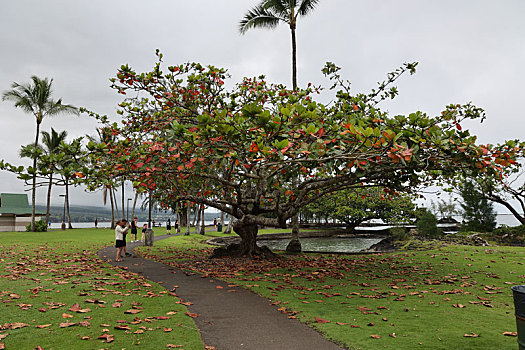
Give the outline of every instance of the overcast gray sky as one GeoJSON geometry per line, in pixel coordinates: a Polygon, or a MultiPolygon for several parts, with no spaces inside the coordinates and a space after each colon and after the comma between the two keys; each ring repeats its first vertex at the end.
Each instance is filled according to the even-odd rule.
{"type": "MultiPolygon", "coordinates": [[[[507,139],[524,138],[523,110],[525,71],[525,0],[443,0],[439,1],[403,0],[321,0],[317,9],[298,23],[298,84],[304,86],[309,82],[329,86],[319,71],[327,60],[342,66],[342,77],[351,80],[354,92],[367,92],[393,70],[405,62],[419,61],[418,72],[399,81],[400,97],[382,107],[394,114],[404,114],[419,110],[435,115],[448,104],[472,102],[486,111],[488,119],[482,124],[472,123],[467,125],[482,143],[498,143],[507,139]]],[[[155,62],[155,49],[160,48],[168,65],[192,61],[228,68],[235,83],[245,76],[266,75],[269,81],[291,85],[291,55],[289,30],[284,24],[274,31],[255,29],[242,36],[238,33],[238,23],[246,11],[259,2],[250,0],[200,0],[196,1],[138,0],[17,0],[1,2],[0,11],[0,91],[8,90],[12,82],[26,83],[32,75],[54,78],[54,98],[61,97],[64,102],[113,116],[121,97],[109,88],[109,80],[121,64],[128,64],[138,71],[150,69],[155,62]]],[[[10,101],[0,101],[0,158],[15,164],[29,164],[18,157],[19,147],[34,140],[35,118],[14,107],[10,101]]],[[[86,116],[58,116],[44,120],[41,130],[67,130],[71,138],[93,133],[97,124],[86,116]]],[[[21,192],[28,188],[12,174],[0,171],[0,192],[21,192]]],[[[87,194],[80,188],[72,193],[71,204],[103,205],[100,193],[87,194]]],[[[64,190],[56,189],[53,197],[56,204],[62,203],[58,196],[64,190]]],[[[45,203],[45,195],[40,192],[37,203],[45,203]]]]}

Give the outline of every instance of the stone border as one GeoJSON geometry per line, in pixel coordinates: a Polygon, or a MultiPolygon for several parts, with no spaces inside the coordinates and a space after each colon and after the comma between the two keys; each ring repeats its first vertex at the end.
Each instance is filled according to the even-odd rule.
{"type": "MultiPolygon", "coordinates": [[[[323,237],[334,237],[338,238],[361,237],[374,237],[381,238],[381,241],[371,247],[373,249],[363,250],[356,252],[330,252],[308,251],[302,251],[302,253],[340,254],[345,255],[375,254],[380,253],[394,252],[393,246],[392,246],[388,235],[380,234],[364,233],[342,234],[341,231],[301,231],[298,238],[323,237]]],[[[235,243],[239,243],[241,237],[237,236],[229,236],[225,237],[216,237],[206,241],[207,244],[218,247],[223,247],[235,243]]],[[[273,233],[271,234],[257,235],[257,241],[271,240],[276,239],[291,239],[291,233],[273,233]]]]}

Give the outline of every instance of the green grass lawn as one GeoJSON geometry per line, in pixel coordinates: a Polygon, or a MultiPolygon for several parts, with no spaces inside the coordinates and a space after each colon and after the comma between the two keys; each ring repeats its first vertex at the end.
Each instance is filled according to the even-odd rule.
{"type": "Polygon", "coordinates": [[[180,267],[192,269],[239,284],[271,299],[289,317],[297,318],[318,330],[328,338],[353,349],[517,349],[517,338],[503,335],[504,332],[516,332],[511,285],[525,284],[525,247],[491,247],[449,246],[435,250],[359,256],[305,254],[292,256],[283,256],[273,261],[238,259],[218,259],[210,261],[204,257],[211,251],[200,234],[159,241],[154,248],[141,248],[143,255],[180,267]],[[182,262],[188,258],[201,260],[197,263],[182,262]],[[236,263],[237,269],[231,270],[232,263],[236,263]]]}
{"type": "Polygon", "coordinates": [[[113,267],[97,258],[96,251],[104,246],[113,244],[114,232],[108,229],[77,229],[64,231],[52,231],[44,233],[0,233],[0,349],[34,349],[38,347],[45,349],[97,349],[108,348],[119,349],[140,347],[150,349],[180,348],[185,349],[204,349],[201,338],[192,319],[186,315],[187,309],[179,303],[179,299],[157,284],[148,281],[123,269],[113,267]]]}

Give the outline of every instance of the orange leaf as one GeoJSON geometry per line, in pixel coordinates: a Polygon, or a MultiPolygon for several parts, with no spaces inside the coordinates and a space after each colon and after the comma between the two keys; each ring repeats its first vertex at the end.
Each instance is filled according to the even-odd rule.
{"type": "Polygon", "coordinates": [[[517,336],[517,332],[506,331],[502,333],[503,335],[508,336],[513,336],[513,337],[517,336]]]}
{"type": "Polygon", "coordinates": [[[476,334],[472,332],[469,334],[464,334],[464,337],[470,337],[474,338],[475,337],[479,337],[479,334],[476,334]]]}
{"type": "Polygon", "coordinates": [[[330,323],[331,321],[323,319],[318,317],[314,317],[315,321],[318,323],[330,323]]]}

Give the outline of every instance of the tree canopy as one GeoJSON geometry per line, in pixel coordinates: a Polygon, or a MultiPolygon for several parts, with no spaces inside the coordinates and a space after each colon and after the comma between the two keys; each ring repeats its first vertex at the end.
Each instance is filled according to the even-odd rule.
{"type": "Polygon", "coordinates": [[[514,162],[519,150],[517,146],[477,145],[475,137],[460,126],[464,119],[484,119],[483,110],[470,104],[447,106],[439,116],[432,117],[422,112],[393,116],[381,110],[378,105],[381,100],[397,96],[397,90],[390,85],[404,73],[415,71],[416,63],[406,64],[387,76],[387,80],[369,94],[352,94],[348,83],[342,82],[335,64],[327,64],[323,71],[334,83],[335,95],[333,103],[326,105],[314,100],[321,88],[311,86],[293,91],[266,82],[263,77],[245,79],[230,90],[225,88],[226,70],[194,63],[168,66],[166,74],[162,70],[162,54],[158,53],[159,60],[151,72],[137,73],[126,65],[121,67],[111,86],[118,92],[129,97],[118,105],[122,123],[110,122],[108,118],[91,112],[117,138],[108,144],[87,144],[93,156],[88,181],[96,185],[100,179],[127,174],[133,177],[136,186],[162,193],[162,201],[171,203],[178,200],[188,200],[224,211],[237,219],[234,229],[242,238],[241,253],[257,253],[255,239],[258,225],[281,227],[304,206],[327,194],[347,189],[369,187],[384,187],[393,190],[410,190],[423,183],[444,176],[452,176],[459,171],[489,172],[498,177],[504,164],[514,162]]]}

